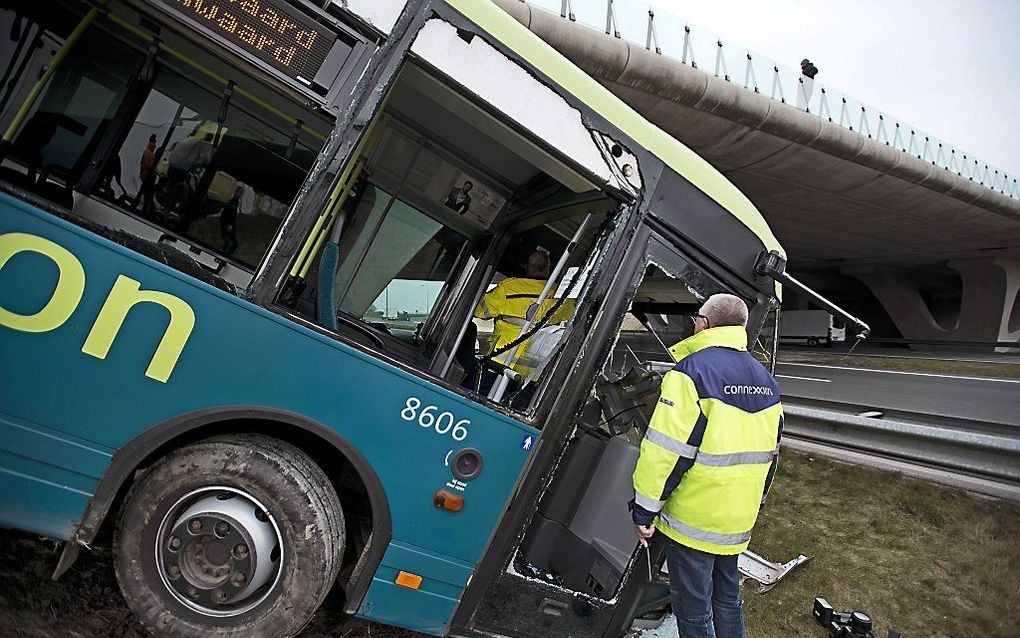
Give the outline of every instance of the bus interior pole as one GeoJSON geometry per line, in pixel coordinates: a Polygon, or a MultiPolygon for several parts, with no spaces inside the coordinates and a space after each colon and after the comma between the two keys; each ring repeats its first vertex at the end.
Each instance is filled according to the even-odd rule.
{"type": "MultiPolygon", "coordinates": [[[[577,229],[549,277],[539,297],[533,305],[534,312],[528,312],[530,316],[525,318],[519,334],[525,334],[534,324],[536,319],[565,265],[574,251],[595,213],[589,212],[577,229]]],[[[501,400],[509,384],[510,379],[508,375],[512,372],[512,366],[523,354],[525,342],[517,345],[506,360],[506,367],[497,379],[489,393],[488,398],[497,403],[501,400]]],[[[573,291],[564,291],[568,294],[573,291]]]]}
{"type": "Polygon", "coordinates": [[[53,58],[43,74],[33,87],[16,114],[3,136],[3,144],[10,144],[25,118],[38,99],[43,89],[78,40],[99,14],[100,9],[93,7],[82,19],[64,42],[53,58]]]}

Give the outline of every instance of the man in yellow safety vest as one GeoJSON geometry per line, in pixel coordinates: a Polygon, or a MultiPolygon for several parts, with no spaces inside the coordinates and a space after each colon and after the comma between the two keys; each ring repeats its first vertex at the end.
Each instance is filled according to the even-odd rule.
{"type": "Polygon", "coordinates": [[[738,594],[737,556],[747,548],[753,527],[775,473],[783,416],[778,386],[771,374],[747,352],[746,322],[749,314],[745,302],[732,294],[711,295],[695,318],[695,334],[669,349],[677,363],[663,378],[660,396],[644,438],[633,478],[635,497],[629,504],[640,542],[645,545],[657,529],[667,537],[667,558],[673,608],[682,638],[744,638],[743,606],[738,594]]]}
{"type": "MultiPolygon", "coordinates": [[[[493,353],[517,339],[526,323],[530,322],[532,326],[543,318],[558,301],[552,294],[556,291],[552,289],[540,306],[538,301],[549,277],[551,261],[549,253],[541,249],[537,249],[530,254],[526,264],[526,277],[505,278],[484,295],[474,312],[476,318],[493,320],[493,331],[487,353],[493,353]]],[[[543,362],[528,354],[529,340],[494,357],[494,361],[508,366],[526,378],[533,374],[543,362]]],[[[573,313],[574,301],[568,298],[549,320],[546,325],[558,324],[568,320],[573,313]]],[[[485,369],[482,373],[481,391],[486,393],[496,376],[485,369]]]]}

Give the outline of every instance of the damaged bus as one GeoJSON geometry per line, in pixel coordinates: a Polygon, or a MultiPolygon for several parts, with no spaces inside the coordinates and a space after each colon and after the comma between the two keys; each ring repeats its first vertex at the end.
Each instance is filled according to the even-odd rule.
{"type": "Polygon", "coordinates": [[[740,295],[752,309],[748,335],[764,365],[773,365],[783,252],[754,205],[705,161],[656,128],[487,0],[51,0],[0,0],[0,132],[0,524],[66,541],[53,578],[71,568],[81,549],[110,544],[123,597],[146,629],[165,636],[289,636],[299,633],[331,591],[351,615],[435,635],[620,636],[637,621],[659,617],[668,604],[661,545],[639,554],[627,509],[631,473],[656,390],[666,346],[686,336],[700,301],[720,290],[740,295]],[[508,278],[522,277],[535,250],[548,256],[549,272],[508,348],[487,345],[492,323],[474,318],[488,290],[508,278]],[[482,388],[478,370],[495,381],[482,388]]]}

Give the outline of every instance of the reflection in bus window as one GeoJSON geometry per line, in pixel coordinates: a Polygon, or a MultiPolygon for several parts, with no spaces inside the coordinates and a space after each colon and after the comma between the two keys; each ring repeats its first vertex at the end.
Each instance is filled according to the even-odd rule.
{"type": "Polygon", "coordinates": [[[339,244],[340,259],[335,278],[334,289],[341,312],[377,325],[393,335],[410,341],[420,324],[426,321],[462,250],[467,245],[467,238],[375,186],[367,185],[358,205],[349,222],[350,231],[339,244]]]}
{"type": "MultiPolygon", "coordinates": [[[[181,237],[250,271],[263,257],[325,138],[330,123],[305,108],[267,91],[253,92],[253,78],[223,65],[209,53],[167,32],[158,49],[150,49],[151,36],[119,26],[124,8],[114,5],[108,14],[96,14],[65,57],[54,57],[89,6],[66,2],[30,27],[46,45],[9,51],[21,57],[7,64],[9,77],[0,94],[0,124],[10,139],[0,154],[0,179],[17,188],[30,191],[101,225],[128,230],[154,242],[181,237]],[[53,73],[33,102],[32,89],[48,68],[53,73]],[[88,200],[72,198],[75,191],[88,200]]],[[[18,11],[0,9],[0,29],[10,30],[25,17],[18,11]]]]}
{"type": "MultiPolygon", "coordinates": [[[[142,56],[123,43],[105,38],[97,32],[87,32],[75,46],[80,55],[67,56],[55,71],[45,90],[28,112],[12,141],[2,174],[3,179],[68,207],[71,203],[71,190],[82,176],[103,133],[109,128],[118,109],[127,95],[130,77],[136,72],[142,56]]],[[[11,123],[37,78],[31,77],[20,83],[18,92],[12,96],[6,93],[2,121],[5,127],[11,123]]],[[[47,60],[49,51],[40,51],[35,57],[47,60]]]]}
{"type": "MultiPolygon", "coordinates": [[[[115,163],[120,169],[120,179],[128,196],[113,197],[114,201],[147,218],[251,267],[257,263],[267,248],[315,156],[315,150],[290,138],[239,107],[243,99],[232,95],[224,114],[224,100],[175,72],[166,69],[160,73],[118,151],[115,163]]],[[[98,194],[116,195],[99,189],[98,194]]]]}

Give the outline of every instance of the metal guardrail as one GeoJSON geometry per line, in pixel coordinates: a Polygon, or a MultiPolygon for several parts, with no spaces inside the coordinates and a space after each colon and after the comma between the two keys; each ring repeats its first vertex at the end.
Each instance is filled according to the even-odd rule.
{"type": "Polygon", "coordinates": [[[721,39],[673,14],[650,5],[642,0],[525,0],[530,4],[643,47],[742,86],[871,138],[1014,199],[1020,199],[1020,179],[977,158],[934,136],[861,102],[841,91],[805,76],[801,72],[737,45],[725,45],[721,39]]]}
{"type": "Polygon", "coordinates": [[[957,347],[1008,348],[1016,349],[1020,348],[1020,342],[984,341],[960,341],[929,339],[911,339],[889,338],[879,338],[869,337],[867,341],[870,344],[901,345],[929,345],[957,347]]]}
{"type": "Polygon", "coordinates": [[[952,425],[926,425],[881,418],[872,418],[797,405],[796,399],[786,398],[784,402],[784,433],[800,439],[881,456],[911,463],[1020,486],[1020,433],[1016,427],[1002,425],[997,433],[977,432],[967,429],[966,424],[952,425]]]}

